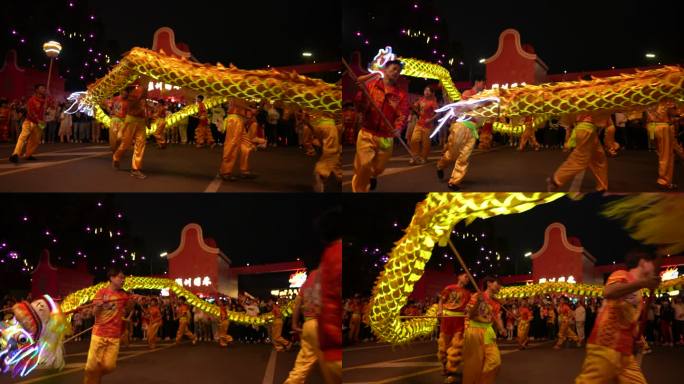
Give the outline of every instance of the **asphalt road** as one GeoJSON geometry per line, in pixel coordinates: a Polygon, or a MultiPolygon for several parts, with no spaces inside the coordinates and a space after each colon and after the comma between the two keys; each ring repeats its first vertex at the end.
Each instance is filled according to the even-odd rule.
{"type": "MultiPolygon", "coordinates": [[[[343,382],[350,384],[378,384],[389,383],[426,384],[443,383],[441,367],[436,357],[437,341],[411,343],[407,346],[399,347],[369,343],[348,348],[344,352],[343,382]]],[[[523,351],[517,351],[515,344],[500,342],[499,346],[502,356],[502,365],[496,381],[499,384],[571,384],[580,372],[585,353],[584,348],[571,347],[560,350],[552,350],[552,342],[533,343],[531,348],[523,351]]],[[[681,382],[681,365],[684,360],[684,347],[670,348],[655,347],[653,353],[645,356],[643,362],[643,371],[649,384],[665,384],[681,382]]]]}
{"type": "MultiPolygon", "coordinates": [[[[0,192],[311,192],[313,183],[313,169],[317,159],[305,156],[302,150],[295,148],[271,148],[251,154],[250,165],[253,172],[260,176],[254,180],[226,182],[217,177],[223,148],[219,146],[212,150],[196,148],[190,145],[171,145],[165,150],[158,149],[155,144],[147,143],[144,159],[144,171],[148,178],[142,181],[129,176],[131,153],[126,154],[121,162],[121,171],[115,171],[111,165],[111,153],[109,147],[102,145],[80,144],[42,144],[35,155],[39,160],[35,162],[20,161],[18,166],[7,161],[14,147],[9,144],[0,144],[0,192]]],[[[329,192],[340,192],[339,182],[329,184],[329,192]]]]}
{"type": "MultiPolygon", "coordinates": [[[[472,155],[468,172],[460,187],[463,192],[533,192],[546,191],[546,179],[564,162],[569,154],[557,149],[548,149],[537,152],[530,150],[520,153],[509,147],[498,147],[488,152],[477,150],[472,155]]],[[[413,166],[408,165],[410,157],[402,147],[395,145],[394,155],[385,171],[379,179],[376,192],[431,192],[448,191],[447,180],[452,168],[445,171],[446,176],[444,181],[438,181],[436,174],[436,163],[441,156],[441,151],[436,149],[432,151],[425,165],[413,166]]],[[[609,179],[609,190],[615,192],[644,192],[659,191],[656,184],[657,172],[657,153],[645,151],[622,151],[618,157],[608,159],[609,179]]],[[[577,176],[575,181],[563,187],[562,191],[583,192],[592,192],[596,187],[594,176],[588,171],[577,176]]],[[[343,154],[343,192],[351,192],[351,180],[353,173],[354,147],[345,147],[343,154]]],[[[674,183],[684,187],[684,164],[676,159],[674,183]]]]}
{"type": "MultiPolygon", "coordinates": [[[[266,384],[283,383],[294,364],[298,348],[294,347],[291,351],[276,353],[271,345],[259,344],[234,344],[224,349],[219,347],[217,343],[201,342],[194,346],[187,342],[175,347],[169,342],[161,343],[156,350],[149,350],[146,344],[137,341],[127,348],[122,346],[115,371],[102,379],[103,384],[202,384],[207,383],[266,384]]],[[[53,371],[34,371],[28,377],[12,379],[9,375],[0,375],[0,384],[27,384],[31,383],[50,384],[79,384],[83,382],[83,371],[87,355],[88,342],[67,343],[66,354],[66,366],[61,372],[53,371]]],[[[308,380],[308,384],[324,383],[316,365],[308,380]]]]}

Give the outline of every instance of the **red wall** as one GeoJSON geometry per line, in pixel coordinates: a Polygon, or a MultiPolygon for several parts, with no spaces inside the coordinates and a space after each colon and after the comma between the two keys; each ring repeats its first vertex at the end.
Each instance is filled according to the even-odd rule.
{"type": "Polygon", "coordinates": [[[169,278],[173,279],[182,278],[182,279],[208,276],[213,284],[210,286],[191,287],[183,286],[187,289],[196,294],[212,295],[216,293],[218,286],[219,273],[218,260],[220,258],[218,249],[205,244],[200,227],[195,224],[190,224],[183,229],[181,237],[181,243],[178,249],[168,256],[169,266],[169,278]]]}
{"type": "Polygon", "coordinates": [[[533,279],[536,283],[542,278],[553,278],[573,276],[577,282],[582,282],[584,277],[583,266],[583,254],[580,248],[570,245],[567,241],[565,231],[565,227],[558,223],[554,223],[548,227],[545,233],[545,242],[541,250],[531,256],[533,265],[533,279]]]}
{"type": "MultiPolygon", "coordinates": [[[[31,69],[20,68],[17,63],[16,51],[12,50],[6,53],[5,61],[0,69],[0,97],[8,99],[9,101],[21,99],[22,97],[27,99],[33,94],[35,85],[40,83],[44,84],[47,82],[48,72],[31,69]]],[[[52,97],[59,102],[66,100],[65,84],[65,80],[58,75],[57,63],[55,61],[50,88],[52,97]]]]}

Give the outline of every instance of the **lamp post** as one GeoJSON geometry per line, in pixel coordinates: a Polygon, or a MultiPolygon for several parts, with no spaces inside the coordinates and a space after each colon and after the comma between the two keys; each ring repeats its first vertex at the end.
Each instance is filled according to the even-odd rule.
{"type": "Polygon", "coordinates": [[[50,63],[47,83],[46,87],[49,93],[52,71],[53,63],[55,58],[58,57],[62,49],[61,43],[54,41],[49,41],[43,44],[43,49],[46,54],[50,59],[50,63]]]}

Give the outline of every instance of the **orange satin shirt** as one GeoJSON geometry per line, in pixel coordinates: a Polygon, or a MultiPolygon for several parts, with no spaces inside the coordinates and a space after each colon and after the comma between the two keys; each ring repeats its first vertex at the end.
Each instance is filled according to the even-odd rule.
{"type": "Polygon", "coordinates": [[[114,307],[110,309],[104,309],[96,316],[93,330],[93,334],[99,337],[116,338],[120,338],[123,331],[123,318],[126,305],[129,299],[129,295],[124,290],[116,291],[112,290],[108,287],[99,290],[96,294],[95,299],[101,300],[105,303],[113,301],[114,307]]]}

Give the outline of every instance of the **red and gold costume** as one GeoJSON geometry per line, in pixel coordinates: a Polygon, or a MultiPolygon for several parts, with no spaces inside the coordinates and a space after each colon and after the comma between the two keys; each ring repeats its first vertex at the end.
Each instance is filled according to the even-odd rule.
{"type": "Polygon", "coordinates": [[[324,192],[324,181],[332,176],[338,180],[342,181],[342,168],[341,161],[342,147],[340,139],[341,133],[336,124],[334,119],[320,116],[314,116],[311,120],[311,125],[316,142],[320,143],[321,151],[321,155],[314,168],[314,192],[324,192]]]}
{"type": "Polygon", "coordinates": [[[154,116],[153,117],[156,123],[156,129],[153,135],[154,135],[156,141],[160,148],[165,148],[166,144],[165,132],[166,122],[166,116],[167,110],[165,105],[161,104],[155,108],[154,116]]]}
{"type": "Polygon", "coordinates": [[[463,370],[463,384],[487,384],[494,383],[501,364],[500,352],[496,344],[496,334],[492,325],[499,318],[501,309],[500,304],[489,296],[487,292],[472,295],[466,309],[468,316],[468,324],[466,328],[464,337],[463,370]]]}
{"type": "Polygon", "coordinates": [[[127,113],[127,100],[121,96],[117,96],[112,100],[111,109],[111,125],[109,133],[109,140],[110,146],[113,152],[116,151],[120,144],[125,124],[125,120],[127,113]]]}
{"type": "Polygon", "coordinates": [[[573,329],[572,325],[574,317],[574,312],[567,303],[562,303],[558,309],[559,321],[559,328],[558,339],[555,348],[561,348],[567,339],[578,343],[580,342],[579,338],[573,329]]]}
{"type": "Polygon", "coordinates": [[[192,340],[193,344],[196,343],[197,337],[189,330],[190,316],[190,310],[188,304],[183,303],[178,306],[178,316],[179,326],[177,331],[176,340],[177,345],[185,335],[192,340]]]}
{"type": "Polygon", "coordinates": [[[606,115],[605,121],[604,142],[605,150],[610,156],[616,157],[621,146],[616,142],[615,138],[616,128],[611,117],[606,115]]]}
{"type": "Polygon", "coordinates": [[[342,272],[342,240],[336,240],[327,246],[322,257],[319,270],[320,282],[321,307],[318,322],[318,339],[322,357],[319,361],[322,373],[326,383],[342,383],[342,294],[341,290],[342,272]]]}
{"type": "Polygon", "coordinates": [[[203,101],[198,101],[198,116],[199,122],[196,128],[195,133],[195,140],[197,148],[201,148],[205,145],[212,146],[214,145],[214,141],[211,130],[209,126],[209,122],[207,109],[203,101]]]}
{"type": "Polygon", "coordinates": [[[480,142],[478,148],[482,150],[488,150],[492,148],[493,136],[493,123],[490,121],[483,124],[480,130],[479,136],[480,142]]]}
{"type": "Polygon", "coordinates": [[[470,299],[471,293],[466,289],[457,284],[453,284],[445,287],[440,294],[440,302],[442,310],[442,316],[446,316],[440,320],[440,331],[438,343],[438,358],[442,365],[444,373],[448,375],[454,375],[461,371],[463,340],[463,335],[465,328],[465,309],[470,299]]]}
{"type": "Polygon", "coordinates": [[[527,306],[524,305],[519,308],[519,316],[517,330],[517,337],[520,348],[525,348],[528,343],[528,338],[530,323],[532,319],[532,313],[527,306]]]}
{"type": "MultiPolygon", "coordinates": [[[[479,122],[470,120],[461,122],[457,121],[452,123],[449,129],[449,136],[442,156],[437,164],[437,169],[441,171],[445,169],[453,163],[454,167],[448,183],[452,186],[458,186],[465,176],[469,165],[469,160],[478,138],[478,128],[479,122]]],[[[473,89],[463,92],[462,100],[466,100],[478,92],[473,89]]]]}
{"type": "Polygon", "coordinates": [[[115,369],[124,325],[123,318],[125,310],[129,297],[127,293],[121,290],[117,291],[107,287],[99,290],[96,294],[95,301],[103,301],[104,307],[99,313],[96,313],[95,324],[93,328],[87,360],[85,367],[85,373],[84,384],[93,384],[100,383],[102,376],[111,372],[115,369]]]}
{"type": "Polygon", "coordinates": [[[122,156],[131,146],[134,141],[134,151],[132,159],[132,171],[142,171],[143,163],[143,159],[146,143],[146,105],[147,89],[141,86],[130,92],[127,100],[127,104],[125,121],[123,131],[121,135],[121,142],[118,148],[113,155],[113,160],[117,165],[120,161],[122,156]]]}
{"type": "Polygon", "coordinates": [[[318,359],[318,317],[320,310],[319,292],[317,290],[318,270],[313,270],[305,282],[301,287],[299,291],[299,295],[301,302],[300,306],[304,319],[302,327],[301,342],[301,348],[297,356],[294,366],[284,384],[304,384],[311,370],[318,359]]]}
{"type": "Polygon", "coordinates": [[[528,143],[533,147],[535,151],[538,151],[541,147],[536,138],[534,125],[533,124],[534,120],[532,116],[527,116],[524,120],[525,129],[520,139],[518,150],[520,151],[524,151],[528,143]]]}
{"type": "Polygon", "coordinates": [[[246,129],[245,122],[246,118],[244,109],[234,105],[231,105],[224,123],[225,127],[225,138],[222,161],[219,173],[221,176],[230,177],[239,158],[239,168],[241,175],[245,176],[250,174],[249,163],[249,155],[255,148],[246,129]]]}
{"type": "Polygon", "coordinates": [[[358,117],[356,111],[352,108],[343,110],[342,116],[344,128],[344,144],[354,144],[358,133],[358,117]]]}
{"type": "Polygon", "coordinates": [[[383,115],[393,124],[392,130],[386,125],[382,116],[369,103],[368,99],[360,91],[356,97],[357,109],[364,113],[361,130],[358,135],[356,143],[356,153],[354,163],[355,174],[352,180],[352,191],[357,192],[368,192],[371,178],[377,177],[383,173],[392,155],[394,143],[393,139],[406,123],[408,118],[409,110],[408,93],[397,86],[385,83],[383,79],[374,79],[365,84],[373,103],[378,106],[383,115]]]}
{"type": "Polygon", "coordinates": [[[605,192],[608,188],[608,170],[607,159],[598,137],[597,128],[592,115],[586,114],[577,116],[577,121],[570,140],[570,147],[574,145],[574,149],[565,162],[558,168],[553,176],[553,182],[558,187],[562,186],[571,180],[578,174],[588,168],[590,169],[597,181],[597,190],[605,192]]]}
{"type": "MultiPolygon", "coordinates": [[[[583,365],[581,374],[575,380],[575,384],[596,383],[608,383],[616,381],[620,383],[647,383],[634,356],[634,347],[635,341],[639,336],[639,320],[642,307],[642,293],[638,290],[619,299],[606,299],[599,312],[591,334],[587,343],[587,354],[583,365]]],[[[630,272],[623,270],[612,272],[605,285],[630,283],[637,279],[630,272]]]]}
{"type": "Polygon", "coordinates": [[[219,342],[220,347],[227,347],[233,340],[232,336],[228,334],[228,329],[230,323],[227,310],[226,310],[225,306],[220,306],[220,315],[218,328],[219,342]]]}
{"type": "Polygon", "coordinates": [[[673,179],[674,165],[674,155],[675,151],[683,158],[681,146],[678,145],[675,135],[675,127],[672,117],[675,107],[673,103],[669,102],[663,102],[648,110],[646,112],[648,122],[647,126],[650,138],[655,139],[658,156],[658,176],[657,183],[666,188],[671,188],[673,179]]]}
{"type": "Polygon", "coordinates": [[[431,142],[430,137],[433,127],[432,123],[436,114],[435,110],[439,108],[437,101],[434,96],[428,98],[422,97],[415,103],[414,108],[416,108],[418,112],[418,120],[413,130],[410,141],[411,150],[416,155],[424,162],[427,160],[430,150],[430,146],[431,142]]]}
{"type": "Polygon", "coordinates": [[[162,320],[160,308],[157,304],[154,304],[149,307],[147,311],[148,323],[147,333],[148,343],[151,348],[156,348],[156,344],[158,339],[158,331],[162,324],[162,320]]]}
{"type": "Polygon", "coordinates": [[[42,128],[45,124],[45,114],[47,99],[43,96],[35,93],[28,101],[26,105],[27,112],[26,117],[22,125],[22,129],[12,155],[21,156],[23,151],[23,157],[28,158],[34,154],[40,144],[42,133],[42,128]]]}
{"type": "Polygon", "coordinates": [[[286,339],[282,336],[283,322],[282,313],[279,305],[276,302],[273,306],[272,312],[274,317],[273,322],[271,326],[271,336],[272,342],[277,352],[283,351],[291,346],[291,342],[286,339]]]}

